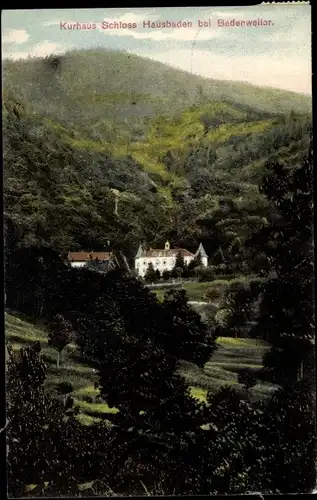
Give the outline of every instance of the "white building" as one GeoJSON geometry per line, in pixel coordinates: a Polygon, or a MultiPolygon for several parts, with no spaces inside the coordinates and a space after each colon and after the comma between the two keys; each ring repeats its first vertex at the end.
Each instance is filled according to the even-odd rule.
{"type": "Polygon", "coordinates": [[[70,263],[72,267],[77,267],[75,268],[83,267],[90,261],[96,261],[103,262],[112,260],[112,253],[108,252],[68,252],[67,258],[70,263]]]}
{"type": "Polygon", "coordinates": [[[177,248],[171,249],[168,240],[165,244],[165,249],[154,249],[144,250],[140,244],[137,254],[135,257],[135,270],[139,276],[144,277],[150,263],[152,263],[154,270],[159,270],[161,274],[166,270],[171,271],[174,267],[177,255],[180,254],[184,259],[185,264],[189,264],[198,254],[200,254],[202,265],[206,267],[208,266],[208,257],[201,243],[196,253],[194,254],[185,249],[177,248]]]}

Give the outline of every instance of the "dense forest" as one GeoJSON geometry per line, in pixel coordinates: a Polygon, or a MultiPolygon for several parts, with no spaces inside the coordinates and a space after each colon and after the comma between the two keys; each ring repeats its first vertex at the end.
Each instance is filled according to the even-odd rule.
{"type": "Polygon", "coordinates": [[[96,250],[105,248],[109,239],[113,247],[119,248],[132,259],[141,240],[156,248],[168,239],[172,244],[192,250],[202,241],[208,254],[212,256],[220,247],[229,261],[233,259],[234,251],[262,222],[267,213],[267,201],[258,192],[257,187],[263,173],[265,162],[272,157],[294,164],[300,161],[308,145],[311,123],[308,99],[281,93],[279,105],[275,102],[279,94],[275,91],[258,90],[257,105],[243,104],[240,86],[231,88],[227,83],[213,83],[209,92],[204,80],[169,69],[165,77],[163,89],[152,81],[162,67],[136,57],[104,51],[99,53],[69,53],[55,61],[56,58],[6,63],[5,70],[4,105],[5,203],[7,216],[18,222],[21,232],[21,244],[42,244],[51,246],[61,252],[84,249],[96,250]],[[139,75],[141,62],[146,83],[151,94],[148,98],[152,107],[142,111],[142,98],[134,96],[131,75],[139,75]],[[120,99],[128,96],[122,91],[125,63],[128,56],[130,66],[129,79],[124,84],[130,88],[130,107],[125,107],[120,99]],[[175,100],[173,107],[168,101],[169,114],[157,114],[157,105],[162,112],[159,89],[166,90],[165,99],[175,100]],[[115,74],[101,83],[98,76],[103,64],[115,74]],[[113,217],[114,197],[119,195],[119,217],[113,217]],[[294,111],[288,110],[287,96],[299,108],[294,111]],[[180,84],[189,97],[175,99],[176,92],[181,95],[180,84]],[[85,119],[75,112],[78,108],[85,113],[85,119]],[[282,104],[287,110],[283,113],[276,112],[282,104]],[[108,64],[113,56],[112,67],[108,64]]]}
{"type": "Polygon", "coordinates": [[[315,484],[314,356],[311,101],[304,96],[237,83],[206,80],[126,53],[95,51],[71,52],[63,56],[4,63],[3,115],[4,151],[5,288],[7,313],[43,329],[47,340],[26,342],[16,350],[17,334],[7,345],[7,396],[8,482],[10,496],[45,495],[82,495],[83,483],[88,495],[159,495],[310,492],[315,484]],[[247,277],[244,283],[228,285],[215,311],[204,320],[189,304],[185,290],[169,290],[161,300],[136,277],[122,269],[99,273],[88,267],[78,271],[64,261],[69,250],[119,250],[132,263],[140,242],[160,248],[168,238],[172,245],[195,251],[201,241],[209,256],[209,268],[247,277]],[[239,370],[242,393],[233,385],[208,392],[204,401],[194,398],[179,366],[187,362],[199,370],[212,362],[222,337],[254,339],[268,344],[261,371],[239,370]],[[77,361],[96,372],[95,389],[111,411],[89,426],[81,424],[75,403],[75,379],[63,379],[63,352],[73,344],[77,361]],[[254,400],[250,392],[259,377],[275,386],[269,398],[254,400]],[[55,383],[48,386],[44,344],[56,352],[55,383]]]}

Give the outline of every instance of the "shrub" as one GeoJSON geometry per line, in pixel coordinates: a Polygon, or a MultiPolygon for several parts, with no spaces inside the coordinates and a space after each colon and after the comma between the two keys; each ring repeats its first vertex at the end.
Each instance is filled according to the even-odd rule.
{"type": "Polygon", "coordinates": [[[204,296],[207,300],[212,301],[219,299],[221,296],[222,295],[220,290],[218,289],[220,288],[210,288],[212,289],[208,289],[204,296]]]}
{"type": "Polygon", "coordinates": [[[213,281],[214,279],[214,274],[212,270],[211,271],[209,267],[200,267],[195,269],[197,269],[198,282],[206,282],[213,281]]]}
{"type": "Polygon", "coordinates": [[[251,370],[246,369],[242,369],[238,375],[238,382],[243,385],[246,390],[248,390],[256,385],[257,382],[255,377],[251,370]]]}
{"type": "Polygon", "coordinates": [[[180,267],[175,267],[173,270],[173,276],[178,278],[182,276],[183,272],[183,269],[180,267]]]}
{"type": "Polygon", "coordinates": [[[94,403],[94,398],[92,396],[88,395],[84,395],[83,398],[84,401],[91,404],[94,403]]]}
{"type": "Polygon", "coordinates": [[[162,278],[166,281],[170,279],[171,277],[171,272],[167,270],[164,270],[162,274],[162,278]]]}
{"type": "Polygon", "coordinates": [[[57,387],[57,391],[61,394],[65,395],[70,393],[73,392],[73,386],[71,383],[67,382],[60,382],[57,387]]]}

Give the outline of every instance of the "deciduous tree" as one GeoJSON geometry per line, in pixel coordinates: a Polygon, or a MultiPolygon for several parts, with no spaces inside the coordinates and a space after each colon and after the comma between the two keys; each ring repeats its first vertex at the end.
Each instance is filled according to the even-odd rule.
{"type": "Polygon", "coordinates": [[[71,323],[65,319],[62,315],[58,314],[53,319],[49,326],[50,332],[48,338],[48,345],[54,348],[57,352],[57,368],[59,368],[60,358],[61,353],[64,348],[72,341],[73,332],[71,323]]]}

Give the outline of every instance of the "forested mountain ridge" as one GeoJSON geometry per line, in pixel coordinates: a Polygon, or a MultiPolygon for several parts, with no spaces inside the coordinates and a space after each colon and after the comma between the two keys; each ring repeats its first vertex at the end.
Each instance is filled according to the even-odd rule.
{"type": "Polygon", "coordinates": [[[106,51],[70,52],[61,57],[12,62],[5,62],[4,109],[5,208],[7,216],[21,228],[20,244],[45,244],[64,252],[71,248],[103,249],[109,240],[132,257],[139,241],[144,240],[153,245],[159,245],[168,237],[173,244],[194,248],[199,240],[203,240],[208,252],[231,246],[237,237],[245,238],[264,217],[266,205],[257,188],[266,161],[273,157],[295,165],[306,151],[311,125],[310,98],[290,93],[204,79],[129,54],[106,51]],[[114,190],[119,191],[119,217],[114,216],[114,190]],[[210,225],[219,227],[210,238],[210,225]],[[112,78],[101,78],[101,74],[113,74],[115,67],[116,71],[112,78]],[[146,83],[148,94],[141,94],[146,83]],[[141,95],[146,96],[147,108],[142,100],[141,95]],[[226,237],[220,228],[225,223],[226,237]]]}
{"type": "Polygon", "coordinates": [[[268,88],[262,88],[245,83],[208,79],[182,71],[156,61],[125,52],[101,49],[71,51],[63,55],[19,61],[4,61],[3,66],[6,86],[11,86],[34,105],[36,111],[66,122],[94,127],[98,120],[105,120],[110,116],[112,120],[132,122],[157,113],[174,114],[196,103],[203,97],[210,101],[220,101],[248,107],[253,110],[270,113],[284,113],[292,110],[311,113],[311,100],[309,96],[268,88]]]}

